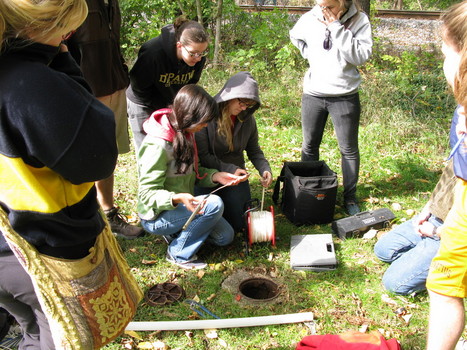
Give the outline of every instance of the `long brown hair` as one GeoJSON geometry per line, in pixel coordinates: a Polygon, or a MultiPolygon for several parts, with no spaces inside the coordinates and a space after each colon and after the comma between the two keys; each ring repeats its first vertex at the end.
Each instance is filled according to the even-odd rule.
{"type": "Polygon", "coordinates": [[[169,116],[170,123],[176,132],[173,142],[173,147],[174,157],[178,173],[184,174],[195,161],[195,146],[194,135],[186,130],[192,127],[195,127],[201,124],[207,123],[218,116],[218,106],[214,99],[200,86],[193,84],[188,84],[181,88],[177,94],[172,105],[172,112],[169,116]]]}
{"type": "Polygon", "coordinates": [[[458,103],[467,109],[467,0],[463,1],[450,7],[446,13],[442,17],[442,32],[443,40],[454,48],[460,55],[460,63],[457,75],[454,80],[454,84],[453,89],[455,97],[458,103]]]}
{"type": "Polygon", "coordinates": [[[175,38],[177,42],[180,42],[184,45],[189,45],[192,43],[205,43],[209,41],[209,36],[206,31],[204,27],[199,23],[193,20],[189,20],[184,16],[178,16],[174,23],[175,33],[175,38]]]}

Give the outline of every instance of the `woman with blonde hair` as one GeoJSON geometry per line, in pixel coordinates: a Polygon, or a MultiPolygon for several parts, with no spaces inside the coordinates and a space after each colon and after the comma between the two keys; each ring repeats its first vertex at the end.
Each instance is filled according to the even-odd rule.
{"type": "MultiPolygon", "coordinates": [[[[0,5],[0,109],[1,116],[0,135],[0,210],[14,231],[32,247],[33,256],[39,253],[68,262],[86,257],[105,227],[105,222],[99,211],[94,182],[109,176],[114,170],[117,154],[113,112],[94,98],[78,67],[61,42],[66,39],[80,26],[87,16],[87,6],[85,0],[1,0],[0,5]]],[[[19,349],[53,349],[60,346],[55,344],[50,329],[50,320],[43,310],[32,282],[38,280],[28,274],[10,248],[2,220],[2,231],[0,235],[0,306],[7,310],[17,321],[22,329],[23,337],[19,349]]]]}
{"type": "MultiPolygon", "coordinates": [[[[220,119],[209,122],[208,127],[195,134],[198,146],[201,165],[242,176],[246,179],[235,187],[224,188],[217,192],[225,204],[224,217],[232,226],[236,232],[242,231],[245,221],[244,217],[245,205],[251,199],[251,195],[246,166],[244,152],[262,177],[260,181],[265,188],[269,187],[272,181],[272,172],[269,164],[259,144],[258,131],[254,114],[261,106],[257,82],[249,72],[239,72],[230,78],[214,98],[218,104],[220,112],[220,119]]],[[[198,188],[197,193],[206,193],[207,189],[198,188]]]]}
{"type": "Polygon", "coordinates": [[[456,139],[458,147],[454,146],[452,151],[454,170],[457,180],[455,187],[454,204],[438,234],[441,240],[439,251],[432,261],[426,285],[430,295],[430,312],[427,350],[467,349],[467,345],[465,340],[458,341],[464,330],[465,322],[465,314],[464,299],[467,295],[467,150],[466,135],[467,83],[467,0],[451,6],[442,18],[442,50],[445,57],[443,68],[448,83],[453,89],[454,95],[458,104],[459,122],[451,127],[451,137],[456,139]]]}

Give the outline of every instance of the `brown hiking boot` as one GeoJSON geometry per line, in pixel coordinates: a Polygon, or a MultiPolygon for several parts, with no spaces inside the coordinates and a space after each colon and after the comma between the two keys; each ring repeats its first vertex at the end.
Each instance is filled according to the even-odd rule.
{"type": "Polygon", "coordinates": [[[114,207],[114,208],[104,211],[106,215],[114,235],[128,239],[134,239],[140,236],[144,233],[144,229],[128,223],[125,217],[119,212],[119,208],[114,207]]]}

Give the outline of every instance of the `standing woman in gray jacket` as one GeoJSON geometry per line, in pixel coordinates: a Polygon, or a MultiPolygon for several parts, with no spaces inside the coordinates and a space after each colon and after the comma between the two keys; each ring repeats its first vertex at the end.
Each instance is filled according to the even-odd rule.
{"type": "MultiPolygon", "coordinates": [[[[269,187],[272,181],[272,173],[269,163],[266,159],[258,141],[258,133],[254,113],[260,106],[258,84],[249,72],[239,72],[230,78],[214,98],[218,104],[221,115],[220,119],[211,121],[208,126],[196,134],[196,139],[200,163],[204,167],[212,168],[238,175],[248,176],[245,165],[244,150],[247,156],[261,176],[261,184],[265,187],[269,187]]],[[[245,203],[252,199],[248,180],[244,181],[234,188],[225,188],[217,192],[224,202],[224,218],[229,222],[237,233],[244,228],[244,220],[243,216],[245,203]]],[[[199,188],[195,191],[199,194],[206,193],[205,189],[199,188]]]]}
{"type": "Polygon", "coordinates": [[[372,37],[370,23],[367,15],[360,11],[358,4],[352,0],[317,0],[315,7],[300,18],[290,32],[291,41],[300,51],[302,56],[309,61],[309,68],[304,77],[302,101],[302,131],[303,135],[302,152],[302,161],[319,160],[319,149],[328,115],[331,115],[341,154],[344,191],[344,206],[349,215],[353,215],[360,212],[356,196],[356,187],[358,180],[360,161],[358,142],[358,133],[361,107],[358,90],[361,80],[357,67],[368,60],[372,52],[372,37]]]}

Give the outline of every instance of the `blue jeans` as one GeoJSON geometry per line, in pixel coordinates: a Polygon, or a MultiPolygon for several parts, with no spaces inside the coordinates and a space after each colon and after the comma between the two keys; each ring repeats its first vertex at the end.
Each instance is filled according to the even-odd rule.
{"type": "Polygon", "coordinates": [[[155,220],[141,220],[141,224],[146,231],[152,234],[168,236],[173,240],[169,243],[168,252],[177,262],[185,262],[191,260],[202,245],[206,241],[218,246],[225,246],[229,244],[233,241],[234,231],[227,221],[222,216],[224,207],[221,198],[215,195],[211,195],[208,199],[203,209],[203,213],[196,215],[192,222],[188,225],[187,229],[181,230],[192,213],[184,205],[180,204],[174,209],[162,212],[155,220]]]}
{"type": "MultiPolygon", "coordinates": [[[[222,199],[224,206],[224,211],[223,216],[233,228],[235,232],[239,232],[245,228],[244,207],[246,202],[251,201],[251,194],[248,180],[237,184],[239,185],[226,187],[215,193],[222,199]]],[[[214,188],[209,188],[195,187],[195,194],[197,195],[206,194],[212,191],[214,188]]]]}
{"type": "Polygon", "coordinates": [[[355,200],[356,194],[356,188],[359,174],[360,160],[358,141],[359,124],[361,107],[358,93],[355,94],[336,97],[318,97],[305,94],[302,95],[302,132],[303,136],[302,149],[302,161],[319,160],[320,156],[319,150],[328,116],[331,115],[341,155],[341,164],[343,177],[344,195],[344,201],[351,200],[355,200]]]}
{"type": "MultiPolygon", "coordinates": [[[[426,289],[425,285],[431,262],[438,250],[440,243],[439,239],[434,239],[430,237],[421,237],[414,229],[414,217],[398,226],[383,236],[376,244],[374,248],[374,252],[379,259],[385,262],[391,263],[383,277],[383,284],[387,290],[397,294],[407,295],[426,289]]],[[[430,216],[428,221],[437,227],[441,226],[442,221],[434,216],[430,216]]]]}

